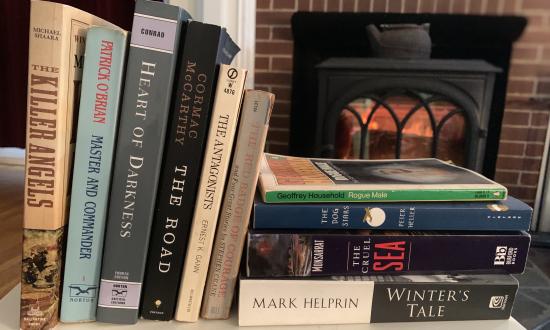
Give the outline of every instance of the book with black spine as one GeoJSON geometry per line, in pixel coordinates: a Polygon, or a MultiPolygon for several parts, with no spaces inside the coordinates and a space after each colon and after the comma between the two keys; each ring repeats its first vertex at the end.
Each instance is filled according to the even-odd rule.
{"type": "Polygon", "coordinates": [[[186,11],[178,7],[152,1],[138,0],[136,4],[126,71],[124,91],[111,188],[110,201],[106,231],[97,313],[97,321],[129,324],[137,322],[142,283],[144,275],[147,253],[162,158],[163,148],[158,148],[164,144],[177,57],[181,27],[190,17],[186,11]]]}
{"type": "Polygon", "coordinates": [[[213,103],[218,64],[229,64],[239,50],[224,28],[214,25],[191,21],[186,28],[185,39],[180,46],[181,55],[178,60],[178,68],[164,154],[164,159],[158,189],[158,196],[149,248],[149,253],[143,287],[141,310],[141,316],[146,319],[161,320],[171,320],[174,316],[177,294],[186,250],[189,232],[195,206],[196,194],[202,165],[211,110],[213,103]]]}

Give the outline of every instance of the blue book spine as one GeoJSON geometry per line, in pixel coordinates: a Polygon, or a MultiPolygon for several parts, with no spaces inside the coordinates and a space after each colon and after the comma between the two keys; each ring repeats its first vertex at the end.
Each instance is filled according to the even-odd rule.
{"type": "Polygon", "coordinates": [[[121,89],[127,45],[127,31],[100,27],[91,27],[87,34],[80,106],[79,111],[69,220],[68,237],[60,317],[62,322],[72,322],[93,321],[96,317],[97,299],[104,238],[104,231],[107,213],[113,155],[115,147],[121,89]]]}
{"type": "Polygon", "coordinates": [[[346,203],[302,204],[265,204],[260,198],[256,198],[254,206],[253,229],[369,229],[392,230],[482,230],[516,231],[529,229],[533,209],[526,204],[509,196],[506,200],[490,202],[398,203],[346,203]]]}

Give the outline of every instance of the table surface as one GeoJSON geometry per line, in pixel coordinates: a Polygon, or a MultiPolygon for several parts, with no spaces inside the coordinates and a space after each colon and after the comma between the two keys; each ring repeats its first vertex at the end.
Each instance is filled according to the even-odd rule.
{"type": "MultiPolygon", "coordinates": [[[[451,330],[461,330],[465,329],[472,330],[478,329],[487,330],[525,330],[515,319],[511,318],[507,320],[471,321],[432,322],[398,323],[360,324],[342,325],[287,326],[251,327],[243,327],[240,329],[251,330],[294,330],[298,329],[313,330],[388,330],[393,329],[438,330],[442,329],[451,330]]],[[[153,329],[157,330],[160,324],[163,330],[177,329],[202,330],[223,330],[238,329],[237,318],[235,313],[229,320],[200,320],[196,323],[183,323],[174,321],[166,322],[140,320],[137,324],[124,326],[99,323],[60,324],[56,329],[72,329],[76,330],[101,329],[107,328],[116,329],[132,329],[136,330],[153,329]]],[[[4,298],[0,300],[0,329],[19,329],[18,325],[19,321],[19,302],[20,286],[18,285],[9,292],[4,298]]]]}

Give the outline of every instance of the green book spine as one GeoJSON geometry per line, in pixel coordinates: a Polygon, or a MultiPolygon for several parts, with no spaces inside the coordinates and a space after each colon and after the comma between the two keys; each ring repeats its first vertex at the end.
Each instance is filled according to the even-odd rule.
{"type": "Polygon", "coordinates": [[[60,318],[62,322],[78,322],[95,320],[105,224],[107,212],[112,164],[117,127],[121,88],[127,44],[127,31],[92,26],[87,34],[80,106],[78,117],[77,137],[72,185],[67,248],[60,318]]]}
{"type": "Polygon", "coordinates": [[[505,189],[500,189],[496,188],[487,190],[471,189],[441,190],[432,189],[412,190],[306,190],[278,191],[265,192],[265,202],[270,203],[334,202],[377,202],[420,201],[474,201],[497,200],[504,199],[507,193],[505,189]]]}

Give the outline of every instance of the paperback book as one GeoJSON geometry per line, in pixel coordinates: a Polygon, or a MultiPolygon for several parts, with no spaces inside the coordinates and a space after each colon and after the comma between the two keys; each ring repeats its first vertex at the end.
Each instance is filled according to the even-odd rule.
{"type": "Polygon", "coordinates": [[[489,273],[523,273],[526,261],[531,237],[525,232],[432,232],[398,231],[392,232],[363,230],[349,231],[319,231],[313,232],[263,231],[251,230],[248,235],[247,258],[246,266],[248,277],[279,277],[283,276],[302,277],[344,275],[370,275],[385,274],[396,275],[405,273],[440,274],[451,272],[464,272],[480,274],[489,273]]]}
{"type": "Polygon", "coordinates": [[[270,154],[265,154],[261,167],[259,180],[262,197],[266,203],[355,202],[406,201],[467,201],[500,200],[507,198],[507,191],[505,187],[492,181],[473,171],[450,164],[437,159],[357,160],[347,160],[304,158],[270,154]]]}
{"type": "Polygon", "coordinates": [[[60,317],[62,322],[78,322],[95,320],[105,224],[106,220],[110,187],[112,162],[115,146],[121,90],[127,44],[127,31],[102,27],[91,27],[87,34],[81,98],[78,122],[77,137],[73,174],[65,270],[64,274],[60,317]]]}
{"type": "Polygon", "coordinates": [[[329,324],[400,322],[476,320],[505,319],[510,317],[518,286],[517,280],[509,275],[403,275],[393,276],[337,277],[313,279],[261,279],[241,278],[239,300],[239,326],[245,326],[329,324]]]}
{"type": "Polygon", "coordinates": [[[467,202],[402,202],[382,203],[378,202],[358,203],[309,203],[305,204],[289,203],[281,204],[265,203],[258,195],[254,203],[252,227],[256,229],[369,229],[392,230],[454,230],[473,231],[508,230],[512,231],[529,230],[532,213],[532,208],[523,202],[510,196],[506,199],[501,201],[467,202]]]}

